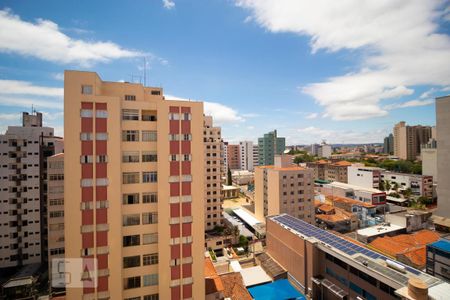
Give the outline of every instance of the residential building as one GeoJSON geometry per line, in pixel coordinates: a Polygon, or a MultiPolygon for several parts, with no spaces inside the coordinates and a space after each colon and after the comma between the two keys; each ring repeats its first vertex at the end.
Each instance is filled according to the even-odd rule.
{"type": "Polygon", "coordinates": [[[398,191],[403,191],[411,188],[412,195],[419,196],[423,196],[429,198],[433,198],[433,180],[432,176],[419,175],[415,174],[409,174],[401,173],[386,171],[381,171],[381,180],[388,181],[390,182],[391,186],[395,185],[398,187],[398,191]]]}
{"type": "Polygon", "coordinates": [[[258,219],[263,220],[266,216],[283,213],[286,213],[304,220],[309,223],[314,223],[314,205],[313,201],[314,197],[313,170],[305,168],[292,164],[292,155],[277,155],[275,158],[275,165],[271,166],[260,166],[255,169],[255,214],[258,219]]]}
{"type": "Polygon", "coordinates": [[[400,298],[406,299],[409,287],[410,291],[417,291],[415,280],[427,285],[428,290],[422,291],[426,295],[424,299],[438,297],[438,289],[445,289],[448,285],[439,279],[413,268],[392,260],[348,239],[316,227],[288,214],[267,217],[267,234],[266,239],[267,253],[288,271],[288,277],[310,299],[381,299],[393,300],[400,298]]]}
{"type": "Polygon", "coordinates": [[[62,139],[54,136],[54,129],[43,126],[42,113],[36,112],[30,113],[22,112],[22,126],[9,126],[4,134],[0,135],[0,213],[2,217],[0,223],[0,269],[4,268],[43,263],[47,266],[47,208],[46,197],[47,183],[46,179],[47,173],[47,158],[56,153],[62,152],[63,146],[62,139]]]}
{"type": "Polygon", "coordinates": [[[445,183],[450,182],[450,170],[448,167],[448,163],[450,160],[450,96],[436,98],[436,120],[437,154],[437,174],[439,181],[444,184],[438,184],[437,188],[438,204],[436,215],[447,218],[450,218],[450,185],[445,183]]]}
{"type": "Polygon", "coordinates": [[[317,156],[319,153],[320,145],[318,144],[311,144],[309,153],[313,156],[317,156]]]}
{"type": "Polygon", "coordinates": [[[222,177],[225,177],[227,175],[228,169],[228,142],[222,141],[221,148],[222,146],[223,158],[223,170],[222,177]]]}
{"type": "Polygon", "coordinates": [[[391,132],[387,137],[384,138],[383,151],[383,153],[390,154],[394,154],[394,136],[391,132]]]}
{"type": "Polygon", "coordinates": [[[369,188],[373,188],[378,189],[380,184],[382,168],[372,167],[367,167],[362,164],[354,164],[348,167],[348,183],[354,185],[369,188]]]}
{"type": "Polygon", "coordinates": [[[210,230],[217,226],[223,226],[222,208],[221,187],[221,170],[223,167],[223,162],[221,150],[221,127],[213,127],[213,120],[211,116],[205,116],[204,121],[205,168],[206,177],[205,180],[205,230],[210,230]]]}
{"type": "Polygon", "coordinates": [[[327,196],[333,196],[344,197],[353,199],[374,205],[382,209],[386,203],[386,193],[377,189],[371,188],[367,188],[339,182],[332,182],[325,184],[316,184],[316,188],[318,192],[323,194],[327,196]]]}
{"type": "Polygon", "coordinates": [[[409,126],[403,121],[395,125],[393,130],[394,134],[394,155],[399,157],[400,159],[409,160],[416,160],[420,155],[421,145],[427,143],[432,137],[432,127],[419,125],[413,126],[409,126]]]}
{"type": "Polygon", "coordinates": [[[435,242],[439,239],[440,235],[436,232],[424,229],[411,234],[403,234],[392,236],[379,237],[372,241],[369,246],[376,251],[385,255],[390,256],[403,263],[418,269],[424,269],[426,265],[426,245],[435,242]]]}
{"type": "Polygon", "coordinates": [[[433,177],[433,181],[435,184],[438,182],[437,167],[437,145],[436,140],[432,139],[431,139],[429,143],[422,145],[421,151],[422,171],[422,175],[426,175],[431,176],[433,177]]]}
{"type": "Polygon", "coordinates": [[[95,72],[66,71],[64,86],[65,125],[64,183],[65,199],[64,203],[65,219],[65,258],[97,259],[96,287],[89,286],[90,282],[83,281],[84,288],[67,288],[67,299],[201,299],[205,297],[204,265],[205,200],[205,156],[203,103],[187,101],[166,101],[161,88],[144,86],[140,84],[102,81],[95,72]]]}
{"type": "Polygon", "coordinates": [[[344,161],[339,161],[335,162],[324,160],[319,160],[312,162],[306,162],[306,166],[314,170],[314,179],[317,180],[336,181],[346,183],[348,182],[348,174],[347,176],[348,171],[348,167],[352,165],[350,162],[344,161]]]}
{"type": "Polygon", "coordinates": [[[239,141],[240,157],[240,169],[243,170],[253,171],[254,169],[254,156],[253,158],[254,153],[254,149],[253,142],[249,141],[241,141],[240,143],[239,141]]]}
{"type": "Polygon", "coordinates": [[[327,145],[325,141],[323,141],[318,149],[318,154],[317,152],[318,157],[329,158],[331,157],[332,153],[332,146],[328,144],[327,145]]]}
{"type": "Polygon", "coordinates": [[[54,259],[59,259],[64,258],[65,251],[64,236],[64,153],[59,153],[48,158],[47,163],[47,207],[48,215],[47,213],[48,227],[48,261],[49,275],[50,283],[54,276],[60,276],[60,273],[53,274],[52,261],[54,259]]]}
{"type": "Polygon", "coordinates": [[[223,296],[224,288],[223,283],[214,266],[212,261],[210,257],[205,257],[205,294],[205,300],[219,300],[224,299],[224,294],[223,296]]]}
{"type": "Polygon", "coordinates": [[[362,228],[375,225],[375,221],[374,219],[376,212],[376,206],[368,203],[350,198],[345,197],[333,196],[327,196],[326,199],[332,203],[334,207],[342,209],[348,212],[353,214],[357,217],[358,223],[358,228],[362,228]]]}
{"type": "Polygon", "coordinates": [[[231,171],[235,170],[239,170],[241,169],[240,152],[240,145],[228,144],[227,149],[227,159],[228,167],[231,171]]]}
{"type": "Polygon", "coordinates": [[[443,280],[450,281],[450,240],[446,239],[442,239],[426,246],[426,271],[427,273],[443,280]]]}
{"type": "Polygon", "coordinates": [[[258,158],[259,152],[259,146],[255,144],[253,146],[253,156],[252,154],[253,158],[253,171],[255,167],[259,165],[259,156],[258,158]]]}
{"type": "Polygon", "coordinates": [[[316,223],[319,228],[327,229],[342,233],[354,231],[358,228],[358,219],[356,215],[350,212],[348,212],[340,208],[328,205],[328,204],[315,203],[315,215],[316,223]]]}
{"type": "Polygon", "coordinates": [[[274,159],[275,155],[280,155],[284,153],[285,147],[285,137],[277,137],[277,130],[264,134],[264,136],[258,139],[258,166],[274,165],[274,159]]]}

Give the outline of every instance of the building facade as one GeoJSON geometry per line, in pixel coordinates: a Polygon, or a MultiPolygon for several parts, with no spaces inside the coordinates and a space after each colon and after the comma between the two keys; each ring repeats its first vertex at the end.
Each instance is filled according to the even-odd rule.
{"type": "Polygon", "coordinates": [[[314,223],[314,205],[313,200],[314,196],[313,171],[292,164],[292,157],[289,155],[277,155],[275,158],[275,165],[271,166],[260,166],[255,169],[255,195],[254,199],[255,205],[255,214],[258,219],[262,220],[267,216],[282,213],[286,213],[301,219],[309,223],[314,223]]]}
{"type": "MultiPolygon", "coordinates": [[[[437,148],[437,175],[440,183],[446,183],[450,182],[450,171],[448,167],[448,163],[450,160],[450,96],[436,98],[436,126],[437,148]]],[[[437,188],[438,204],[438,208],[435,215],[450,218],[450,186],[447,184],[438,184],[437,188]]]]}
{"type": "Polygon", "coordinates": [[[253,146],[253,151],[252,149],[253,155],[253,171],[255,167],[259,165],[259,146],[255,144],[253,146]]]}
{"type": "Polygon", "coordinates": [[[48,158],[47,163],[47,182],[48,186],[47,193],[47,212],[48,224],[48,255],[49,279],[51,280],[53,276],[52,261],[54,259],[64,258],[65,249],[64,238],[64,153],[59,153],[48,158]]]}
{"type": "Polygon", "coordinates": [[[274,165],[274,159],[275,155],[280,155],[284,153],[285,147],[285,137],[277,137],[277,132],[275,129],[274,131],[264,134],[264,136],[258,139],[258,166],[274,165]]]}
{"type": "Polygon", "coordinates": [[[442,239],[426,246],[426,271],[427,273],[443,280],[450,281],[450,241],[447,239],[442,239]]]}
{"type": "Polygon", "coordinates": [[[205,230],[210,230],[217,226],[223,226],[222,208],[221,187],[221,171],[223,167],[223,154],[221,150],[221,127],[213,127],[213,120],[211,116],[204,116],[204,127],[205,159],[205,173],[206,177],[205,182],[205,230]]]}
{"type": "Polygon", "coordinates": [[[320,157],[326,158],[330,158],[332,154],[332,146],[324,142],[323,141],[318,149],[318,153],[316,154],[320,157]]]}
{"type": "Polygon", "coordinates": [[[395,184],[397,185],[399,191],[403,191],[411,188],[412,195],[419,196],[423,196],[429,198],[433,198],[433,180],[432,176],[412,174],[399,173],[387,171],[381,171],[381,180],[388,181],[390,182],[391,186],[395,184]]]}
{"type": "Polygon", "coordinates": [[[97,259],[97,287],[92,287],[83,282],[84,288],[67,289],[67,299],[200,299],[204,297],[204,203],[205,172],[203,103],[199,102],[177,101],[165,101],[161,88],[145,87],[140,84],[102,81],[96,73],[90,72],[66,71],[64,84],[65,126],[64,184],[65,198],[64,204],[65,218],[65,258],[97,259]]]}
{"type": "Polygon", "coordinates": [[[306,165],[309,168],[313,169],[314,173],[314,179],[319,180],[336,181],[346,183],[348,182],[348,167],[351,166],[351,162],[343,161],[333,162],[325,160],[319,160],[312,162],[307,162],[306,165]]]}
{"type": "Polygon", "coordinates": [[[394,154],[394,137],[392,133],[385,137],[384,140],[383,149],[383,153],[390,154],[394,154]]]}
{"type": "Polygon", "coordinates": [[[419,125],[413,126],[409,126],[403,121],[395,125],[393,130],[394,134],[394,155],[401,159],[408,160],[416,160],[420,156],[421,146],[422,144],[426,144],[432,137],[432,127],[428,126],[423,126],[419,125]]]}
{"type": "Polygon", "coordinates": [[[239,170],[241,169],[240,150],[240,145],[231,144],[227,144],[227,158],[228,168],[233,171],[234,170],[239,170]]]}
{"type": "Polygon", "coordinates": [[[240,155],[240,169],[243,170],[247,170],[252,172],[254,169],[254,147],[253,142],[249,141],[241,141],[240,143],[239,141],[240,155]]]}
{"type": "Polygon", "coordinates": [[[381,172],[383,169],[375,167],[367,167],[362,164],[355,164],[348,167],[348,184],[369,188],[373,188],[378,189],[380,184],[381,176],[381,172]]]}
{"type": "Polygon", "coordinates": [[[0,180],[0,212],[3,216],[0,226],[0,268],[47,262],[47,214],[46,195],[47,183],[46,179],[47,167],[47,157],[62,151],[63,145],[62,140],[54,135],[53,128],[43,126],[42,113],[35,113],[29,114],[24,112],[22,116],[22,126],[9,126],[5,134],[0,135],[0,172],[2,180],[0,180]]]}

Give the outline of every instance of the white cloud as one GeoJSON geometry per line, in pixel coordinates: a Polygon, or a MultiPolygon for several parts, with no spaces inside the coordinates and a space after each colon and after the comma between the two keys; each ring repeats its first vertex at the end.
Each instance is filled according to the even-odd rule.
{"type": "Polygon", "coordinates": [[[19,16],[15,15],[9,10],[1,10],[0,13],[0,46],[0,52],[18,54],[37,58],[48,61],[65,64],[75,64],[84,66],[88,66],[98,62],[107,62],[114,59],[142,56],[144,54],[137,51],[125,49],[115,43],[108,41],[107,42],[76,39],[70,37],[63,33],[56,23],[49,20],[39,19],[34,23],[21,20],[19,16]]]}
{"type": "Polygon", "coordinates": [[[10,80],[0,80],[0,94],[19,95],[34,95],[43,96],[58,97],[62,97],[64,92],[63,88],[48,87],[42,86],[37,86],[31,83],[26,81],[10,80]]]}
{"type": "Polygon", "coordinates": [[[168,0],[164,0],[162,1],[163,3],[164,8],[169,9],[169,10],[175,7],[175,5],[174,1],[168,0]]]}
{"type": "Polygon", "coordinates": [[[56,80],[63,81],[64,79],[64,73],[53,73],[51,77],[56,80]]]}
{"type": "Polygon", "coordinates": [[[3,121],[13,121],[20,120],[21,118],[21,114],[19,113],[3,113],[1,114],[0,115],[0,122],[3,121]]]}
{"type": "Polygon", "coordinates": [[[241,122],[245,120],[243,117],[239,115],[237,111],[232,108],[219,103],[213,102],[204,102],[204,113],[207,115],[211,115],[213,118],[214,122],[220,125],[221,124],[230,123],[241,122]]]}
{"type": "Polygon", "coordinates": [[[254,118],[259,117],[262,115],[255,113],[244,113],[243,112],[242,117],[247,118],[254,118]]]}
{"type": "Polygon", "coordinates": [[[310,113],[308,114],[307,114],[305,118],[308,119],[314,119],[318,117],[318,113],[310,113]]]}
{"type": "Polygon", "coordinates": [[[17,97],[13,97],[2,95],[0,95],[0,105],[5,106],[18,107],[22,107],[26,108],[31,109],[32,106],[38,110],[43,108],[52,109],[63,109],[63,100],[61,99],[48,100],[48,99],[29,98],[17,97]]]}
{"type": "Polygon", "coordinates": [[[401,103],[396,103],[388,105],[384,107],[386,110],[390,110],[402,108],[412,107],[425,106],[434,104],[435,100],[433,99],[426,99],[422,100],[412,100],[401,103]]]}
{"type": "Polygon", "coordinates": [[[360,51],[362,58],[355,70],[349,73],[329,78],[325,82],[312,83],[302,88],[303,92],[312,96],[317,103],[325,107],[325,115],[336,120],[352,120],[383,116],[389,113],[379,104],[382,100],[411,95],[414,91],[411,87],[423,85],[445,86],[450,84],[450,69],[448,65],[450,58],[450,39],[448,35],[438,32],[438,20],[443,17],[442,6],[443,0],[409,0],[370,1],[350,0],[337,1],[329,0],[303,1],[296,0],[235,0],[238,6],[248,9],[255,22],[272,32],[291,32],[311,38],[312,53],[322,50],[333,52],[341,50],[360,51]]]}

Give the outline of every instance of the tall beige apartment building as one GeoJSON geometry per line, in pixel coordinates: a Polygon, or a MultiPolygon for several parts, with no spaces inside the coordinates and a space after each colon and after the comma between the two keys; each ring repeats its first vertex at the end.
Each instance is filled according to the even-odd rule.
{"type": "Polygon", "coordinates": [[[448,218],[450,218],[450,171],[449,167],[450,159],[450,96],[443,97],[436,98],[436,125],[437,147],[437,174],[439,179],[437,187],[438,205],[436,215],[448,218]]]}
{"type": "MultiPolygon", "coordinates": [[[[52,259],[64,258],[65,249],[64,244],[64,153],[60,153],[52,156],[47,159],[47,209],[48,231],[48,243],[49,279],[51,280],[53,276],[52,271],[52,259]]],[[[54,274],[57,276],[60,274],[54,274]]]]}
{"type": "Polygon", "coordinates": [[[213,120],[211,116],[204,116],[204,136],[205,158],[205,173],[206,177],[205,184],[205,230],[210,230],[217,226],[223,226],[222,208],[221,187],[221,171],[223,168],[223,155],[221,145],[222,145],[221,134],[221,127],[213,127],[213,120]]]}
{"type": "Polygon", "coordinates": [[[205,296],[204,283],[204,199],[205,173],[203,104],[199,102],[164,100],[162,88],[145,87],[140,84],[102,81],[96,73],[90,72],[66,71],[64,84],[65,128],[64,189],[65,193],[65,258],[96,258],[98,263],[97,274],[97,287],[72,288],[67,290],[68,299],[201,299],[205,296]]]}
{"type": "Polygon", "coordinates": [[[395,125],[393,130],[394,136],[394,155],[399,157],[400,159],[409,160],[416,160],[419,155],[420,157],[421,145],[426,144],[432,137],[432,127],[428,126],[423,126],[419,125],[413,126],[409,126],[403,121],[395,125]]]}
{"type": "Polygon", "coordinates": [[[235,170],[239,170],[241,169],[240,152],[240,145],[236,144],[228,144],[227,147],[227,159],[228,167],[231,171],[235,170]]]}
{"type": "Polygon", "coordinates": [[[296,165],[292,164],[292,156],[288,155],[275,155],[275,164],[272,166],[259,166],[255,168],[255,214],[259,219],[263,219],[268,216],[285,213],[310,223],[314,223],[314,206],[313,202],[314,196],[314,177],[313,170],[300,167],[296,165]]]}

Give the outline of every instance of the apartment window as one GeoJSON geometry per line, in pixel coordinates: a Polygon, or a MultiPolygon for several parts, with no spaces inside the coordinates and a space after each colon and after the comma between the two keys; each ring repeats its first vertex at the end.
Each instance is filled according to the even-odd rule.
{"type": "Polygon", "coordinates": [[[157,139],[157,132],[155,131],[142,131],[142,141],[156,141],[157,139]]]}
{"type": "Polygon", "coordinates": [[[179,118],[180,118],[178,113],[169,113],[169,120],[179,120],[179,118]]]}
{"type": "Polygon", "coordinates": [[[137,256],[132,256],[124,257],[123,260],[123,268],[127,268],[136,267],[140,266],[140,255],[135,255],[137,256]]]}
{"type": "Polygon", "coordinates": [[[159,300],[159,294],[153,294],[149,295],[145,295],[143,298],[143,300],[159,300]]]}
{"type": "Polygon", "coordinates": [[[108,133],[96,133],[96,140],[104,140],[102,141],[108,140],[108,133]]]}
{"type": "Polygon", "coordinates": [[[139,152],[135,151],[137,152],[123,152],[122,155],[122,162],[125,163],[138,163],[139,161],[139,152]]]}
{"type": "Polygon", "coordinates": [[[143,193],[143,203],[157,203],[157,193],[143,193]]]}
{"type": "Polygon", "coordinates": [[[161,91],[157,90],[152,90],[151,93],[151,95],[160,95],[161,93],[161,91]]]}
{"type": "Polygon", "coordinates": [[[157,154],[154,152],[142,152],[142,162],[156,162],[157,160],[157,154]]]}
{"type": "Polygon", "coordinates": [[[169,134],[169,141],[178,141],[179,139],[179,138],[178,134],[169,134]]]}
{"type": "Polygon", "coordinates": [[[135,194],[124,194],[123,197],[123,202],[121,202],[125,205],[132,204],[138,204],[139,202],[139,194],[137,193],[133,193],[135,194]]]}
{"type": "Polygon", "coordinates": [[[183,120],[191,120],[191,114],[189,113],[183,113],[183,120]]]}
{"type": "Polygon", "coordinates": [[[97,155],[96,158],[96,162],[99,163],[107,163],[108,159],[107,160],[107,155],[97,155]]]}
{"type": "Polygon", "coordinates": [[[140,223],[140,215],[138,214],[130,214],[128,215],[124,215],[123,218],[123,226],[128,226],[139,225],[140,223]]]}
{"type": "Polygon", "coordinates": [[[135,109],[122,109],[122,120],[139,120],[139,110],[135,109]]]}
{"type": "Polygon", "coordinates": [[[148,274],[143,276],[143,286],[153,286],[158,285],[158,274],[148,274]]]}
{"type": "Polygon", "coordinates": [[[157,172],[153,171],[151,172],[143,172],[143,183],[152,183],[157,182],[157,172]]]}
{"type": "Polygon", "coordinates": [[[142,121],[157,121],[156,111],[151,111],[143,110],[142,113],[142,121]]]}
{"type": "Polygon", "coordinates": [[[93,140],[93,134],[91,133],[80,133],[80,140],[83,141],[89,141],[93,140]]]}
{"type": "Polygon", "coordinates": [[[107,118],[108,116],[108,112],[105,110],[96,110],[96,118],[107,118]]]}
{"type": "Polygon", "coordinates": [[[136,246],[140,245],[140,235],[131,235],[129,236],[124,236],[123,239],[123,247],[136,246]]]}
{"type": "Polygon", "coordinates": [[[183,157],[183,161],[191,161],[192,157],[190,154],[184,154],[183,157]]]}
{"type": "Polygon", "coordinates": [[[50,199],[49,202],[50,206],[64,205],[64,199],[50,199]]]}
{"type": "Polygon", "coordinates": [[[52,218],[63,217],[64,215],[64,211],[52,211],[49,213],[49,217],[52,218]]]}
{"type": "Polygon", "coordinates": [[[137,130],[126,130],[122,131],[122,141],[126,141],[130,142],[139,141],[139,131],[137,130]]]}
{"type": "Polygon", "coordinates": [[[169,155],[169,161],[178,161],[179,155],[175,154],[171,154],[173,155],[169,155]]]}
{"type": "Polygon", "coordinates": [[[82,179],[81,182],[81,187],[92,187],[93,185],[93,180],[91,179],[82,179]]]}
{"type": "Polygon", "coordinates": [[[158,242],[158,234],[156,233],[150,233],[148,234],[143,234],[143,244],[153,244],[158,242]]]}
{"type": "Polygon", "coordinates": [[[151,212],[153,213],[143,213],[142,216],[142,223],[145,224],[156,224],[158,221],[158,214],[155,212],[151,212]]]}
{"type": "Polygon", "coordinates": [[[183,134],[183,139],[184,141],[188,141],[192,140],[192,135],[190,134],[183,134]]]}
{"type": "Polygon", "coordinates": [[[139,173],[137,172],[125,172],[127,173],[123,173],[123,184],[128,184],[139,183],[139,173]]]}
{"type": "Polygon", "coordinates": [[[96,181],[96,186],[106,186],[110,183],[109,182],[108,178],[97,178],[96,181]]]}
{"type": "Polygon", "coordinates": [[[125,95],[125,97],[124,97],[126,101],[136,101],[136,96],[134,95],[125,95]]]}
{"type": "Polygon", "coordinates": [[[90,109],[81,109],[80,112],[80,117],[85,118],[92,118],[93,116],[93,111],[90,109]]]}
{"type": "Polygon", "coordinates": [[[93,86],[91,85],[82,85],[81,88],[81,93],[84,94],[91,95],[93,92],[93,86]]]}
{"type": "Polygon", "coordinates": [[[158,264],[158,253],[152,253],[154,254],[149,254],[143,255],[143,265],[151,265],[158,264]]]}
{"type": "Polygon", "coordinates": [[[133,277],[125,278],[124,281],[124,289],[126,289],[139,288],[141,285],[141,280],[140,276],[135,276],[137,277],[133,277]]]}

